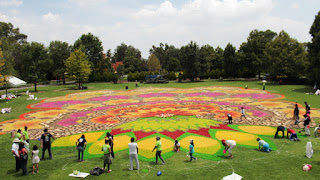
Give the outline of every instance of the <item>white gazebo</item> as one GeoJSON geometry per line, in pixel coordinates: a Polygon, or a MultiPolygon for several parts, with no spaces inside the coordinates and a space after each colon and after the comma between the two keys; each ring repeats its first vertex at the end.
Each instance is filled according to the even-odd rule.
{"type": "Polygon", "coordinates": [[[15,87],[24,85],[28,84],[26,82],[18,78],[13,76],[9,76],[7,79],[9,85],[13,87],[15,87]]]}

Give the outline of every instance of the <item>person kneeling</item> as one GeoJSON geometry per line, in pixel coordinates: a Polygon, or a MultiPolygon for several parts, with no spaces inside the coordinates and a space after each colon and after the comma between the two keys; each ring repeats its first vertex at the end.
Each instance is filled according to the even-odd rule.
{"type": "Polygon", "coordinates": [[[287,129],[287,138],[288,138],[293,141],[300,141],[300,140],[297,136],[296,130],[295,132],[293,129],[287,129]],[[290,134],[290,139],[288,135],[288,134],[290,134]]]}
{"type": "Polygon", "coordinates": [[[262,140],[259,138],[257,138],[257,140],[259,144],[259,150],[263,150],[264,152],[268,152],[268,153],[272,150],[269,145],[268,143],[263,140],[262,140]]]}

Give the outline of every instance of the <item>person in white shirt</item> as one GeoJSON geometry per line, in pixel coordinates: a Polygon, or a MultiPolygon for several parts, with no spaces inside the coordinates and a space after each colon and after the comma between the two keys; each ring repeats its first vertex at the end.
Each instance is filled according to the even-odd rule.
{"type": "Polygon", "coordinates": [[[17,172],[21,169],[21,165],[20,156],[18,152],[19,148],[19,142],[20,142],[19,138],[15,138],[13,141],[12,147],[11,151],[13,155],[14,158],[15,156],[16,166],[16,172],[17,172]]]}
{"type": "Polygon", "coordinates": [[[242,117],[243,117],[247,120],[244,108],[242,106],[241,109],[241,114],[240,121],[242,121],[242,117]]]}
{"type": "Polygon", "coordinates": [[[173,147],[173,151],[178,152],[180,151],[180,143],[177,141],[179,140],[175,140],[174,146],[173,147]]]}
{"type": "Polygon", "coordinates": [[[229,155],[230,160],[233,156],[232,153],[232,149],[236,146],[236,142],[233,140],[226,140],[222,139],[221,141],[224,146],[225,146],[225,150],[228,151],[229,151],[230,157],[229,155]]]}
{"type": "Polygon", "coordinates": [[[139,170],[138,152],[138,147],[137,143],[134,142],[134,138],[131,138],[131,142],[129,143],[128,144],[129,150],[129,154],[130,166],[129,170],[133,170],[133,159],[135,159],[136,165],[137,170],[139,170]]]}

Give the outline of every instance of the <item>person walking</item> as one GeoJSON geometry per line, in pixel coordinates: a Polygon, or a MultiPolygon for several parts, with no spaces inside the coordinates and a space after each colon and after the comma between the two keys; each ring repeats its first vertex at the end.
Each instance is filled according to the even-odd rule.
{"type": "Polygon", "coordinates": [[[21,129],[18,129],[17,132],[14,137],[20,139],[18,140],[22,141],[23,137],[21,133],[21,129]]]}
{"type": "Polygon", "coordinates": [[[32,157],[32,164],[33,172],[32,170],[33,175],[35,172],[35,168],[37,173],[38,173],[40,159],[38,155],[39,153],[39,151],[37,145],[35,145],[33,146],[32,157]]]}
{"type": "Polygon", "coordinates": [[[50,160],[52,160],[51,145],[51,138],[55,139],[53,135],[51,135],[48,131],[48,129],[44,129],[44,134],[42,134],[41,139],[42,156],[41,160],[45,159],[44,158],[45,152],[47,149],[49,153],[49,155],[50,160]]]}
{"type": "Polygon", "coordinates": [[[20,140],[17,138],[16,137],[13,141],[12,147],[11,150],[12,153],[14,158],[15,158],[16,166],[16,172],[18,172],[21,168],[21,166],[20,155],[18,151],[19,149],[19,144],[20,140]]]}
{"type": "Polygon", "coordinates": [[[139,170],[138,152],[138,147],[137,143],[134,142],[134,138],[132,136],[131,141],[129,144],[128,142],[129,154],[130,168],[129,169],[130,171],[133,170],[133,159],[135,159],[136,165],[136,169],[139,170]]]}
{"type": "Polygon", "coordinates": [[[229,155],[230,160],[232,157],[233,159],[232,150],[236,145],[236,142],[233,140],[226,140],[222,139],[221,141],[222,143],[225,147],[225,151],[229,151],[230,157],[229,155]]]}
{"type": "Polygon", "coordinates": [[[295,105],[294,111],[295,125],[298,125],[299,121],[299,108],[297,102],[295,105]]]}
{"type": "Polygon", "coordinates": [[[192,156],[194,152],[194,143],[192,139],[190,139],[189,153],[190,157],[190,163],[192,160],[193,159],[197,160],[198,159],[192,156]]]}
{"type": "Polygon", "coordinates": [[[162,149],[162,144],[160,140],[160,138],[158,135],[156,138],[156,143],[154,149],[153,148],[152,152],[156,149],[157,149],[156,154],[156,162],[154,163],[158,164],[158,156],[162,161],[163,162],[162,165],[165,165],[165,161],[163,159],[161,155],[162,149]]]}
{"type": "Polygon", "coordinates": [[[20,156],[21,165],[22,173],[23,175],[27,175],[27,165],[28,157],[28,153],[24,147],[24,143],[22,142],[19,143],[19,148],[18,152],[20,156]]]}
{"type": "Polygon", "coordinates": [[[102,146],[102,150],[104,153],[104,166],[103,170],[105,170],[106,163],[107,164],[109,165],[107,166],[108,168],[107,172],[111,172],[112,170],[110,168],[110,164],[112,164],[111,153],[111,148],[109,144],[109,140],[105,140],[105,144],[102,146]]]}
{"type": "Polygon", "coordinates": [[[241,114],[240,121],[242,121],[242,117],[244,117],[247,121],[245,111],[243,107],[241,107],[241,114]]]}
{"type": "Polygon", "coordinates": [[[85,147],[86,149],[87,142],[85,138],[85,135],[83,135],[77,140],[76,145],[76,147],[78,151],[78,161],[84,161],[83,159],[84,153],[85,147]]]}

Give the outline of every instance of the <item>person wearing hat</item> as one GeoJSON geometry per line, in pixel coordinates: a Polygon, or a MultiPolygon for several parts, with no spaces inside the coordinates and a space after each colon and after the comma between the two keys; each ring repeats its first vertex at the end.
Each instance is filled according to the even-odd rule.
{"type": "Polygon", "coordinates": [[[15,138],[13,141],[12,147],[11,150],[12,153],[14,158],[15,158],[16,164],[16,172],[17,172],[21,169],[21,165],[20,156],[18,152],[19,148],[19,142],[20,142],[19,138],[15,138]]]}
{"type": "Polygon", "coordinates": [[[268,143],[263,140],[262,140],[259,138],[257,138],[257,140],[259,144],[259,151],[261,148],[264,152],[268,152],[268,153],[272,150],[269,145],[268,143]]]}
{"type": "Polygon", "coordinates": [[[158,161],[158,156],[162,161],[164,163],[162,163],[164,166],[165,162],[162,157],[161,155],[162,149],[162,145],[160,139],[160,138],[158,135],[156,138],[156,143],[154,149],[153,148],[152,152],[156,149],[157,149],[156,156],[156,162],[155,162],[157,165],[158,161]]]}
{"type": "Polygon", "coordinates": [[[221,141],[224,146],[225,146],[225,150],[228,151],[229,151],[230,157],[229,155],[230,160],[233,156],[232,153],[232,149],[236,146],[236,142],[233,140],[226,140],[222,139],[221,141]]]}
{"type": "Polygon", "coordinates": [[[198,159],[192,156],[192,155],[194,152],[194,144],[192,139],[190,139],[189,153],[190,157],[190,161],[192,161],[192,159],[193,159],[197,160],[198,159]]]}

